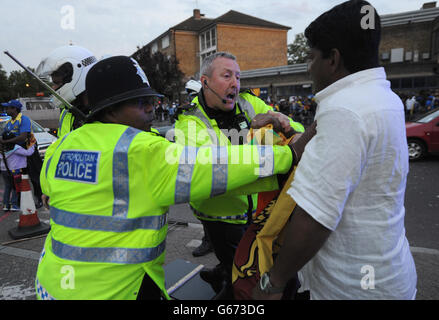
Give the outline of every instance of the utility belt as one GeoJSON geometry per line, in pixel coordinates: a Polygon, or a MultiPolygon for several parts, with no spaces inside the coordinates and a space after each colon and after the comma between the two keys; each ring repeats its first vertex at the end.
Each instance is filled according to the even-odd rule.
{"type": "Polygon", "coordinates": [[[196,210],[192,207],[191,207],[195,216],[202,219],[203,218],[213,219],[218,220],[247,220],[247,213],[243,214],[244,215],[225,216],[218,216],[208,215],[196,210]]]}

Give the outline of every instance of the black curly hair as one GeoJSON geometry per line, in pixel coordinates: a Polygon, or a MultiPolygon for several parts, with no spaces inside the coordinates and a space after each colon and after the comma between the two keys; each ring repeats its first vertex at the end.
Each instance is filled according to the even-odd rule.
{"type": "Polygon", "coordinates": [[[320,50],[323,58],[328,58],[330,53],[331,49],[338,49],[342,58],[344,66],[350,73],[354,73],[363,70],[379,66],[379,48],[381,37],[381,23],[380,18],[376,10],[369,2],[362,0],[350,0],[336,6],[321,15],[308,26],[305,31],[305,36],[310,47],[320,50]],[[373,9],[374,19],[373,27],[369,28],[364,28],[364,21],[367,11],[362,12],[363,7],[373,9]]]}

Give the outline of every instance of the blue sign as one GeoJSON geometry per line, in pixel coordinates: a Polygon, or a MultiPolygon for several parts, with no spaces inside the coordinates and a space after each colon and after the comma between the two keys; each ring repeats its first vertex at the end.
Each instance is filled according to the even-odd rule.
{"type": "Polygon", "coordinates": [[[97,183],[100,152],[92,151],[66,150],[62,152],[57,165],[55,174],[55,178],[65,180],[78,182],[95,184],[97,183]]]}

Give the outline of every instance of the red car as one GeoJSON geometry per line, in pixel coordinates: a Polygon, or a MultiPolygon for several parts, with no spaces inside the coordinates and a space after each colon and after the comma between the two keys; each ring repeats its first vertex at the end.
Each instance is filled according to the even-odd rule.
{"type": "Polygon", "coordinates": [[[439,109],[437,109],[429,112],[410,122],[406,122],[406,132],[408,144],[409,159],[413,161],[421,159],[428,153],[432,153],[439,152],[439,109]]]}

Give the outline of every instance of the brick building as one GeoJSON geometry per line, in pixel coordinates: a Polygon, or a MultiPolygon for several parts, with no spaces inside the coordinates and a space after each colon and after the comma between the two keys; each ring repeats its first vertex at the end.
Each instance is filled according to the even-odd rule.
{"type": "Polygon", "coordinates": [[[192,78],[198,78],[202,60],[207,56],[220,51],[228,51],[235,55],[239,62],[241,70],[247,70],[287,65],[287,32],[291,28],[231,10],[215,19],[206,18],[204,14],[201,14],[199,9],[194,9],[193,16],[171,28],[144,46],[149,47],[152,53],[159,51],[166,55],[175,55],[179,62],[179,67],[185,75],[185,80],[192,78]]]}
{"type": "MultiPolygon", "coordinates": [[[[435,91],[439,86],[439,10],[436,6],[436,2],[424,3],[420,10],[385,15],[381,15],[382,37],[380,49],[380,63],[385,69],[393,90],[399,93],[418,93],[422,91],[435,91]]],[[[307,72],[307,64],[299,64],[295,65],[286,65],[273,68],[256,69],[243,72],[241,76],[241,87],[261,88],[261,97],[271,96],[275,99],[287,98],[292,95],[306,95],[312,93],[312,83],[307,72]]]]}

